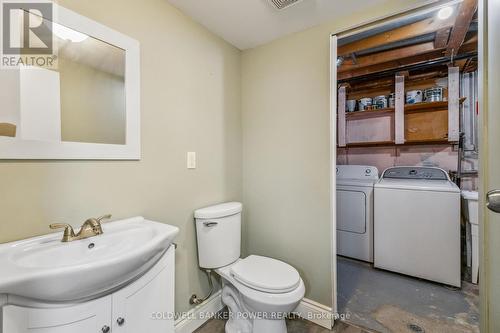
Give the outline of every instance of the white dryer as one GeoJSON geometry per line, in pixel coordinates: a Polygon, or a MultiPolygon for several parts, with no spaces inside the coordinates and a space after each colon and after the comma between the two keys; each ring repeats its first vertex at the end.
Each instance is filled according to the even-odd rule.
{"type": "Polygon", "coordinates": [[[443,170],[438,168],[418,167],[396,167],[385,170],[380,180],[375,186],[374,237],[374,266],[383,269],[459,287],[461,279],[460,270],[460,189],[450,179],[447,173],[443,170]]]}
{"type": "Polygon", "coordinates": [[[371,166],[345,165],[339,165],[337,168],[337,187],[336,191],[337,197],[337,254],[369,262],[373,262],[373,195],[374,185],[378,180],[378,168],[371,166]]]}

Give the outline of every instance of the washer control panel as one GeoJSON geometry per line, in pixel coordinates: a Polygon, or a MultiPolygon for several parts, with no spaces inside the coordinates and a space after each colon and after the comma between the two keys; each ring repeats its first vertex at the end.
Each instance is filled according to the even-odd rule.
{"type": "Polygon", "coordinates": [[[417,179],[440,180],[449,180],[449,176],[443,169],[432,167],[393,167],[395,168],[390,168],[385,171],[382,178],[403,179],[417,179]]]}

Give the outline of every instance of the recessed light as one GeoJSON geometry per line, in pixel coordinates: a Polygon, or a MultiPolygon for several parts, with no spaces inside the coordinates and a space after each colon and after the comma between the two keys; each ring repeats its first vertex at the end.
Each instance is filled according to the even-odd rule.
{"type": "Polygon", "coordinates": [[[439,10],[438,14],[438,18],[442,20],[445,20],[451,17],[454,11],[452,7],[445,7],[440,10],[439,10]]]}

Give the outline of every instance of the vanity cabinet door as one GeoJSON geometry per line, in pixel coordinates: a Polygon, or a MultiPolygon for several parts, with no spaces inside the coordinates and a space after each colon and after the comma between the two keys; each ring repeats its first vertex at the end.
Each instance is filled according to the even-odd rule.
{"type": "Polygon", "coordinates": [[[141,332],[154,333],[174,333],[174,308],[175,250],[172,245],[156,265],[142,277],[133,283],[113,294],[112,307],[113,311],[112,322],[113,333],[137,333],[141,332]]]}
{"type": "Polygon", "coordinates": [[[9,305],[2,307],[2,333],[104,333],[111,332],[111,295],[97,300],[88,302],[65,308],[32,308],[9,305]]]}

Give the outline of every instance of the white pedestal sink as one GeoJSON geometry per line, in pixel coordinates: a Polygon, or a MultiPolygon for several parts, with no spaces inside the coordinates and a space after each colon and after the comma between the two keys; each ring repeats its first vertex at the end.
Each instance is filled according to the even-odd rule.
{"type": "Polygon", "coordinates": [[[119,288],[139,277],[155,265],[172,243],[179,231],[177,227],[146,220],[141,217],[127,219],[103,224],[103,235],[67,243],[61,242],[61,233],[52,234],[0,245],[0,293],[43,302],[78,302],[99,297],[119,288]]]}

